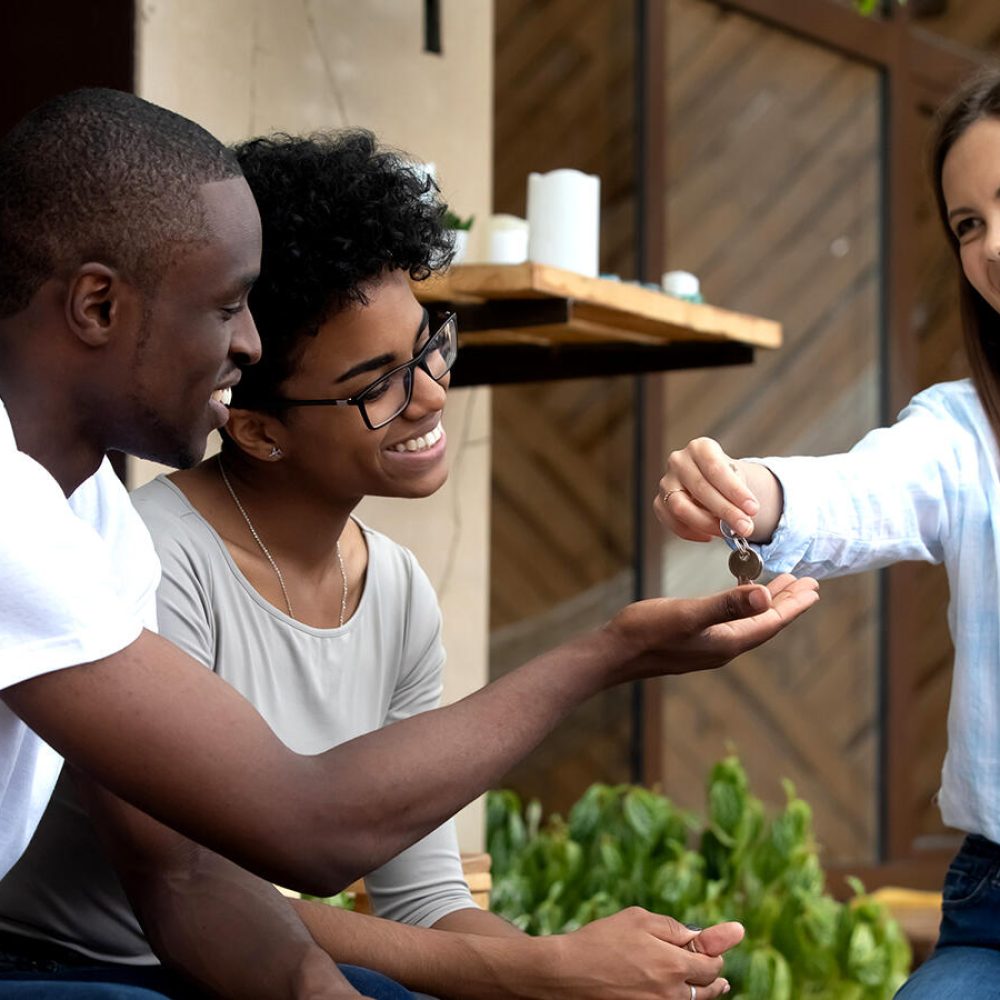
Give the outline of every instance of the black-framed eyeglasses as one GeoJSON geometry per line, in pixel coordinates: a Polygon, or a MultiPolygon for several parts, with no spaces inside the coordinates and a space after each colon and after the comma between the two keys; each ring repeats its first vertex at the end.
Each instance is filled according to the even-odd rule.
{"type": "Polygon", "coordinates": [[[340,399],[302,399],[277,397],[267,402],[269,406],[280,407],[319,406],[356,406],[369,430],[376,430],[388,424],[407,408],[412,398],[415,368],[419,367],[438,383],[452,368],[458,352],[458,333],[455,313],[449,313],[443,319],[442,323],[413,358],[386,373],[352,397],[340,399]]]}

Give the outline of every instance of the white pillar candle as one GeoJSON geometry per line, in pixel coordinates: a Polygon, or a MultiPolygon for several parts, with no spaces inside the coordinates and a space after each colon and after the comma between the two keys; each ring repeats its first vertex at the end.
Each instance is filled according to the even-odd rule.
{"type": "Polygon", "coordinates": [[[593,277],[598,275],[600,195],[600,177],[571,169],[557,169],[546,174],[530,173],[528,180],[527,206],[528,226],[528,256],[531,261],[547,264],[593,277]]]}

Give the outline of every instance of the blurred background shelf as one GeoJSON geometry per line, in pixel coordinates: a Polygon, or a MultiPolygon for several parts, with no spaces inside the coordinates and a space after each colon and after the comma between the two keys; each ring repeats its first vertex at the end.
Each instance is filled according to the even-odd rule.
{"type": "Polygon", "coordinates": [[[457,312],[462,349],[454,370],[452,385],[479,385],[650,372],[751,363],[756,348],[772,349],[781,346],[782,330],[777,322],[673,298],[657,291],[609,279],[593,278],[535,263],[509,265],[459,264],[444,274],[413,286],[420,301],[457,312]]]}

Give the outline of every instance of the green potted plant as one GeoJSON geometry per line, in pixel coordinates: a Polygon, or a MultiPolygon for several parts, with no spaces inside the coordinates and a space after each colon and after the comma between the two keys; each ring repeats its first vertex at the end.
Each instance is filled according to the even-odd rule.
{"type": "Polygon", "coordinates": [[[855,900],[842,904],[826,894],[812,829],[811,809],[786,781],[786,808],[774,817],[766,817],[762,802],[750,793],[743,768],[734,756],[717,763],[709,778],[707,818],[703,821],[679,809],[666,797],[640,787],[593,785],[572,808],[566,821],[555,815],[544,824],[538,802],[525,808],[511,791],[491,792],[487,800],[488,847],[493,863],[492,909],[533,935],[565,932],[634,904],[685,922],[703,927],[721,920],[738,919],[746,926],[746,939],[726,956],[725,973],[738,1000],[889,1000],[910,971],[910,949],[903,934],[884,906],[865,896],[861,883],[854,881],[855,900]]]}
{"type": "MultiPolygon", "coordinates": [[[[884,6],[882,0],[854,0],[854,7],[861,13],[867,16],[872,16],[879,12],[884,6]]],[[[906,0],[896,0],[901,6],[905,4],[906,0]]]]}
{"type": "Polygon", "coordinates": [[[474,221],[474,216],[462,218],[450,209],[447,209],[444,216],[444,227],[453,231],[455,251],[453,263],[459,264],[464,262],[468,247],[468,236],[474,221]]]}

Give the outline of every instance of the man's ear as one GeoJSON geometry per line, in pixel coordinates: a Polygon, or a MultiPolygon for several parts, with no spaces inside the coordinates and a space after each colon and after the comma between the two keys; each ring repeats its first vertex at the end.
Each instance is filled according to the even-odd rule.
{"type": "Polygon", "coordinates": [[[111,339],[117,325],[137,308],[136,291],[122,279],[117,271],[101,263],[89,262],[79,266],[68,283],[65,307],[67,324],[75,335],[85,344],[92,347],[105,346],[111,339]]]}
{"type": "Polygon", "coordinates": [[[249,456],[258,460],[272,462],[281,459],[286,453],[284,427],[276,417],[258,411],[235,408],[230,408],[229,419],[225,426],[225,432],[241,450],[249,456]]]}

